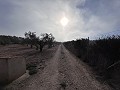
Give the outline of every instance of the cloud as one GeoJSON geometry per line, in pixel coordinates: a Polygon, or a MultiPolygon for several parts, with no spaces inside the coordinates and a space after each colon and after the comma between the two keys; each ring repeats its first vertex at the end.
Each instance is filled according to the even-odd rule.
{"type": "Polygon", "coordinates": [[[0,0],[0,30],[1,34],[8,34],[13,35],[24,36],[24,32],[29,31],[33,31],[40,35],[40,33],[53,33],[53,34],[56,38],[56,40],[60,41],[64,41],[78,38],[83,37],[88,37],[88,36],[92,38],[97,35],[101,33],[105,33],[110,32],[116,30],[120,29],[119,28],[120,18],[119,20],[120,12],[119,10],[120,6],[120,1],[118,0],[4,0],[0,0]],[[69,22],[67,26],[63,28],[61,24],[60,25],[60,21],[63,16],[66,16],[69,20],[69,22]]]}
{"type": "MultiPolygon", "coordinates": [[[[88,36],[92,38],[90,39],[94,39],[94,37],[95,37],[102,34],[106,33],[106,34],[112,31],[113,32],[114,32],[119,29],[119,27],[120,19],[118,19],[120,15],[119,9],[120,5],[120,1],[118,0],[85,0],[83,4],[76,4],[76,9],[75,9],[78,14],[79,15],[75,14],[75,16],[77,20],[74,24],[74,26],[72,26],[72,29],[74,29],[76,33],[74,33],[74,36],[79,37],[77,38],[84,37],[88,37],[88,36]]],[[[69,39],[72,35],[73,38],[73,34],[71,34],[73,33],[69,34],[69,39]]]]}

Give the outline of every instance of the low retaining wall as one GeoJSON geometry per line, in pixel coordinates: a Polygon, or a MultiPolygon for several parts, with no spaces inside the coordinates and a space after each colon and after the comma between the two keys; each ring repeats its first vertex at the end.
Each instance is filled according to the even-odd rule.
{"type": "Polygon", "coordinates": [[[12,57],[6,58],[2,57],[2,59],[0,56],[0,84],[5,84],[9,83],[23,75],[26,71],[26,67],[25,60],[23,57],[12,57]]]}

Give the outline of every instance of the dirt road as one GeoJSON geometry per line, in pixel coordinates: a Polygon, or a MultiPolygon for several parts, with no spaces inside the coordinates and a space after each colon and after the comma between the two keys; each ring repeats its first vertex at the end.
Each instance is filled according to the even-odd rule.
{"type": "Polygon", "coordinates": [[[78,62],[79,60],[67,50],[66,49],[63,45],[60,45],[58,48],[54,57],[46,63],[46,67],[44,68],[43,72],[39,72],[31,78],[22,84],[24,85],[18,88],[16,86],[15,90],[111,90],[106,85],[102,85],[97,81],[90,75],[90,71],[86,71],[89,70],[82,63],[78,62]]]}

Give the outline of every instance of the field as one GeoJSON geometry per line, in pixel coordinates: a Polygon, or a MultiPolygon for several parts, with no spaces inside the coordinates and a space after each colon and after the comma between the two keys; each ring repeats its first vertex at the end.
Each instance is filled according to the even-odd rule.
{"type": "Polygon", "coordinates": [[[9,57],[20,56],[24,57],[26,61],[26,65],[31,64],[29,63],[33,63],[37,64],[42,62],[43,61],[45,60],[43,59],[48,59],[52,57],[53,53],[55,53],[55,49],[57,48],[52,49],[54,48],[50,49],[47,49],[47,47],[45,47],[43,52],[41,54],[39,50],[38,52],[35,48],[29,48],[31,47],[26,45],[12,44],[14,45],[10,45],[2,46],[1,44],[0,49],[0,57],[9,57]],[[46,53],[47,51],[47,55],[46,53]]]}

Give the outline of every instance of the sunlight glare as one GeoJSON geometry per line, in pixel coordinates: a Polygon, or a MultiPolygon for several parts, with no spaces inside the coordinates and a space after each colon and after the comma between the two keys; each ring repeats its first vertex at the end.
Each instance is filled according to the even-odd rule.
{"type": "Polygon", "coordinates": [[[63,17],[60,22],[61,22],[62,26],[66,26],[68,24],[69,20],[65,17],[63,17]]]}

